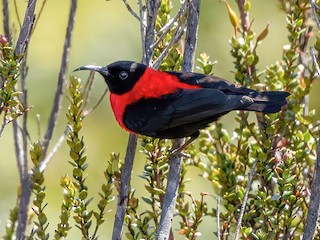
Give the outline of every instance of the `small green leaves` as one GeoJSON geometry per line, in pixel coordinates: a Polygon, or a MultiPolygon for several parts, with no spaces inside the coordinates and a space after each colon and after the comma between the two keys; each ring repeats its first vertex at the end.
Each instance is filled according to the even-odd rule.
{"type": "Polygon", "coordinates": [[[0,115],[4,113],[4,121],[0,130],[0,135],[5,125],[11,122],[20,116],[24,114],[24,112],[28,111],[29,109],[21,103],[19,98],[22,92],[16,90],[15,88],[19,74],[20,68],[20,57],[16,56],[15,57],[14,48],[10,46],[5,36],[4,35],[0,35],[0,89],[0,115]]]}
{"type": "Polygon", "coordinates": [[[37,218],[34,222],[38,229],[37,228],[36,234],[40,239],[45,240],[49,238],[49,235],[46,230],[49,224],[47,221],[47,217],[44,211],[47,204],[44,204],[45,196],[46,196],[45,191],[45,186],[42,186],[44,182],[44,174],[40,170],[40,164],[43,159],[43,151],[41,143],[37,142],[32,145],[30,150],[30,154],[34,167],[32,170],[32,174],[31,178],[32,182],[32,189],[35,196],[33,200],[33,210],[37,218]]]}

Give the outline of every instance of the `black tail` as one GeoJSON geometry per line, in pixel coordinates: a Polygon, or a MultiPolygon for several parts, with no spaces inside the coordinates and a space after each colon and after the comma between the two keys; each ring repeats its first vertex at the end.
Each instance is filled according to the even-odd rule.
{"type": "Polygon", "coordinates": [[[280,111],[282,106],[286,105],[287,103],[286,96],[287,98],[290,94],[288,92],[280,91],[270,91],[266,92],[255,92],[250,96],[255,101],[251,105],[241,110],[258,111],[256,112],[271,113],[275,113],[280,111]]]}

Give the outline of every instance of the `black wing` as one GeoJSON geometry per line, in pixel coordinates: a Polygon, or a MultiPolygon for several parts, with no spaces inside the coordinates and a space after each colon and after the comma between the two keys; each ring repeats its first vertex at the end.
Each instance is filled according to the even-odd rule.
{"type": "Polygon", "coordinates": [[[228,95],[241,95],[250,97],[253,101],[253,104],[249,106],[245,106],[244,108],[239,108],[236,110],[245,110],[262,112],[267,113],[274,113],[280,111],[282,106],[287,104],[286,98],[290,95],[288,92],[280,91],[267,91],[261,92],[238,85],[224,79],[214,76],[207,75],[189,72],[190,73],[172,72],[166,72],[168,73],[177,77],[178,77],[179,81],[186,83],[190,85],[196,85],[200,86],[204,88],[209,88],[218,89],[222,91],[228,95]]]}
{"type": "Polygon", "coordinates": [[[209,88],[218,89],[222,91],[227,94],[253,94],[257,92],[253,90],[239,85],[238,85],[219,77],[208,75],[190,72],[189,73],[173,72],[167,72],[167,73],[175,76],[178,77],[179,81],[186,83],[190,85],[196,85],[200,86],[204,88],[209,88]]]}
{"type": "Polygon", "coordinates": [[[190,136],[198,132],[198,130],[204,128],[210,123],[216,120],[221,116],[232,110],[236,109],[245,108],[253,103],[252,99],[248,97],[240,95],[226,95],[223,91],[216,89],[207,89],[181,89],[176,93],[164,96],[160,99],[142,99],[126,108],[124,116],[124,123],[128,129],[140,134],[154,137],[169,138],[174,138],[190,136]]]}

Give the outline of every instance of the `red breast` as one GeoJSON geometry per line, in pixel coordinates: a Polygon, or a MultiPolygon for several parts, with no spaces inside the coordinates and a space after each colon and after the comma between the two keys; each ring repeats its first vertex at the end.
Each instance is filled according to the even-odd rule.
{"type": "Polygon", "coordinates": [[[123,121],[123,117],[125,110],[127,106],[133,104],[143,98],[147,99],[152,98],[160,98],[161,96],[173,93],[177,91],[177,89],[192,89],[201,88],[200,86],[192,85],[187,84],[179,81],[177,77],[168,73],[164,72],[157,71],[150,68],[147,68],[142,76],[135,85],[130,91],[120,95],[114,93],[110,93],[110,100],[113,111],[116,119],[120,125],[122,127],[128,131],[132,132],[124,125],[123,121]]]}

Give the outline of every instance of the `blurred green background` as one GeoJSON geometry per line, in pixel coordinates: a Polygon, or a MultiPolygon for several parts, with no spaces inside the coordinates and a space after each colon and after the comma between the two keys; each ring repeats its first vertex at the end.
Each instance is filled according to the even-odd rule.
{"type": "MultiPolygon", "coordinates": [[[[73,69],[88,64],[106,65],[114,61],[123,59],[141,61],[141,55],[140,30],[138,21],[130,15],[121,0],[97,0],[93,1],[79,1],[72,44],[68,74],[73,74],[73,69]]],[[[29,113],[28,126],[31,139],[30,143],[42,139],[46,129],[47,121],[50,112],[58,76],[68,16],[70,1],[60,0],[47,1],[47,3],[30,41],[28,56],[28,63],[29,69],[27,81],[29,106],[34,106],[29,113]],[[41,116],[39,134],[37,122],[37,113],[41,116]]],[[[92,208],[97,202],[98,192],[104,179],[103,174],[109,154],[113,152],[120,153],[123,160],[125,152],[128,134],[119,127],[114,118],[107,97],[100,106],[85,119],[82,133],[85,137],[84,141],[88,147],[87,151],[89,166],[87,184],[89,188],[89,193],[96,198],[91,204],[92,208]]],[[[225,4],[217,0],[203,0],[201,4],[199,38],[197,54],[204,51],[210,56],[212,61],[217,60],[218,62],[214,69],[215,74],[224,78],[232,80],[233,60],[230,54],[229,40],[233,34],[233,29],[229,21],[225,4]]],[[[253,20],[252,28],[258,35],[270,21],[269,34],[258,49],[260,60],[258,66],[260,71],[281,58],[283,44],[287,44],[287,34],[285,30],[285,15],[280,9],[277,0],[252,0],[251,20],[253,20]]],[[[18,177],[14,152],[11,124],[5,130],[0,140],[0,235],[4,234],[4,229],[9,210],[15,205],[19,177],[18,177]]],[[[62,199],[62,190],[59,184],[60,177],[66,174],[72,175],[72,169],[68,162],[68,150],[65,142],[52,160],[45,171],[47,191],[47,199],[48,205],[46,209],[50,222],[50,233],[51,237],[58,221],[58,216],[62,199]]],[[[213,193],[212,184],[199,176],[200,171],[195,168],[190,168],[189,175],[192,179],[187,188],[197,199],[202,191],[213,193]]],[[[135,161],[133,176],[133,187],[138,190],[136,196],[144,194],[144,181],[137,176],[142,174],[144,162],[143,157],[139,152],[135,161]]],[[[94,106],[107,86],[99,75],[95,80],[89,106],[94,106]]],[[[67,122],[65,118],[67,102],[64,96],[64,104],[59,117],[59,123],[54,135],[51,148],[63,132],[67,122]]],[[[106,223],[100,230],[101,239],[110,239],[115,211],[107,213],[106,223]]],[[[204,239],[212,238],[215,222],[212,218],[205,218],[200,230],[204,239]]],[[[10,20],[13,25],[13,31],[14,43],[17,38],[19,28],[12,1],[10,1],[10,20]]],[[[318,107],[316,95],[320,85],[316,82],[311,95],[311,109],[318,107]]],[[[23,20],[25,9],[27,4],[27,0],[17,0],[20,19],[23,20]]],[[[227,129],[231,130],[235,124],[232,114],[225,117],[220,121],[226,123],[227,129]]],[[[70,232],[70,239],[78,239],[80,235],[74,226],[70,232]]],[[[208,197],[209,207],[215,207],[215,197],[208,197]]],[[[88,72],[77,72],[76,75],[84,79],[88,76],[88,72]]],[[[138,8],[136,0],[128,0],[134,9],[138,8]]],[[[174,229],[175,233],[179,227],[175,219],[174,229]]],[[[236,10],[235,1],[230,1],[231,6],[236,10]]],[[[37,13],[43,1],[38,1],[37,13]]],[[[174,4],[178,7],[179,1],[175,0],[174,4]]],[[[111,207],[116,206],[114,201],[111,207]]]]}

